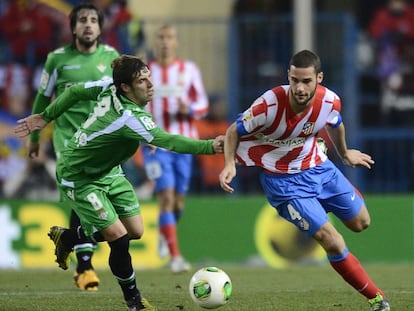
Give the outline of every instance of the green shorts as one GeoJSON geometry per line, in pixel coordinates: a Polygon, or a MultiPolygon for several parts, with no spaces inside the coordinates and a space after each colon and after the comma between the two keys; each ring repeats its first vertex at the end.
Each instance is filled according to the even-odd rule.
{"type": "Polygon", "coordinates": [[[94,232],[99,231],[108,227],[116,221],[120,217],[130,217],[141,213],[139,203],[134,190],[129,181],[123,176],[107,176],[79,185],[75,183],[63,180],[58,180],[58,186],[64,202],[68,202],[79,217],[84,233],[88,236],[92,236],[94,232]]]}

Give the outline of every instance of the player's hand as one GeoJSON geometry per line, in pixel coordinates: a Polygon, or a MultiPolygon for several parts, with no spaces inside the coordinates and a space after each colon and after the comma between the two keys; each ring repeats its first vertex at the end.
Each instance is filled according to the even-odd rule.
{"type": "Polygon", "coordinates": [[[224,151],[224,140],[225,136],[224,135],[220,135],[216,137],[213,142],[213,148],[215,153],[223,153],[224,151]]]}
{"type": "Polygon", "coordinates": [[[39,143],[35,142],[29,142],[28,147],[28,154],[29,158],[34,159],[32,158],[37,158],[39,155],[39,143]]]}
{"type": "Polygon", "coordinates": [[[43,120],[43,117],[39,114],[35,114],[28,117],[21,119],[17,121],[18,125],[14,128],[14,132],[17,137],[22,138],[26,137],[27,136],[32,132],[36,130],[40,130],[44,128],[47,124],[47,122],[43,120]]]}
{"type": "Polygon", "coordinates": [[[178,114],[184,116],[188,116],[190,113],[190,107],[188,103],[186,102],[181,98],[179,98],[178,101],[178,114]]]}
{"type": "Polygon", "coordinates": [[[222,171],[219,176],[220,185],[223,190],[230,193],[233,193],[234,190],[230,185],[231,182],[236,175],[236,169],[235,165],[226,165],[222,171]]]}
{"type": "Polygon", "coordinates": [[[153,155],[155,152],[157,148],[157,146],[150,144],[146,144],[146,146],[150,149],[149,154],[149,155],[153,155]]]}
{"type": "Polygon", "coordinates": [[[371,157],[371,156],[358,150],[352,149],[348,149],[343,158],[344,165],[345,164],[351,167],[353,167],[362,166],[367,168],[370,169],[375,162],[371,157]]]}

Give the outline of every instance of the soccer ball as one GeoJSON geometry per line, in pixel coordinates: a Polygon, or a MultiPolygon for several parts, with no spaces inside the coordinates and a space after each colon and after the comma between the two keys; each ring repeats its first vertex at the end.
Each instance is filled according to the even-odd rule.
{"type": "Polygon", "coordinates": [[[196,304],[201,307],[207,309],[215,309],[227,303],[232,294],[232,284],[228,275],[222,270],[216,267],[205,267],[195,272],[191,279],[189,286],[189,290],[191,297],[196,304]]]}

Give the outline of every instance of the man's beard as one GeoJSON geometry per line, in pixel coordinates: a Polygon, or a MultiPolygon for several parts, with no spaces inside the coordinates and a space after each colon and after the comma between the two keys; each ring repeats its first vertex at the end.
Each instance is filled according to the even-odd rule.
{"type": "Polygon", "coordinates": [[[303,102],[299,102],[296,98],[295,93],[294,95],[293,90],[291,90],[292,94],[292,97],[295,101],[297,105],[302,106],[307,106],[312,100],[316,92],[316,88],[317,88],[316,86],[315,89],[309,94],[311,95],[309,95],[307,100],[303,102]]]}
{"type": "Polygon", "coordinates": [[[78,40],[79,44],[85,47],[85,48],[89,48],[93,46],[97,41],[97,39],[96,39],[92,41],[88,41],[81,39],[83,38],[78,38],[78,40]]]}

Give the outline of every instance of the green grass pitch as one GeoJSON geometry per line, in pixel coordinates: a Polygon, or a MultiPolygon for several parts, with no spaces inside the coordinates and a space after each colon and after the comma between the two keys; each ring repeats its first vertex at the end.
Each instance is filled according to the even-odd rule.
{"type": "MultiPolygon", "coordinates": [[[[217,310],[224,311],[261,311],[296,311],[300,310],[313,311],[357,311],[370,310],[366,300],[346,284],[328,265],[295,267],[280,270],[262,267],[226,266],[221,266],[229,275],[233,284],[233,293],[229,303],[217,310]]],[[[97,271],[102,282],[98,292],[82,292],[72,284],[72,271],[62,271],[57,268],[48,270],[0,270],[0,309],[5,311],[24,310],[54,311],[89,310],[103,311],[108,310],[127,310],[119,287],[108,269],[97,271]]],[[[138,286],[151,303],[157,306],[159,311],[181,311],[202,310],[193,303],[188,292],[188,286],[191,276],[199,267],[194,267],[193,272],[182,274],[172,274],[169,269],[141,270],[136,271],[138,286]]],[[[387,294],[393,311],[414,310],[414,264],[371,264],[365,266],[372,278],[387,294]]]]}

